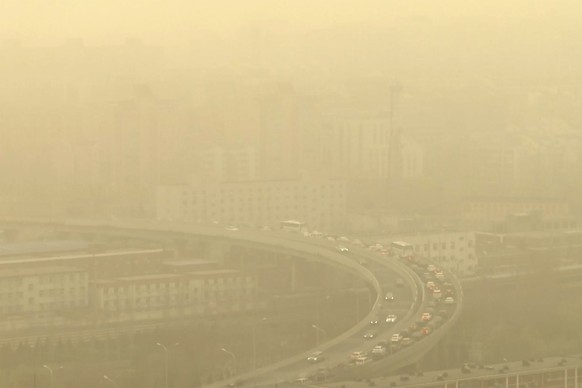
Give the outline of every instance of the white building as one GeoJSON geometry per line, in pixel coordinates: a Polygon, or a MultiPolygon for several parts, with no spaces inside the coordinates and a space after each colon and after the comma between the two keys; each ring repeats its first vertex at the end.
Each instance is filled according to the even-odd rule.
{"type": "Polygon", "coordinates": [[[424,175],[424,151],[421,145],[412,139],[407,137],[402,137],[400,145],[400,173],[403,179],[410,179],[419,178],[424,175]]]}
{"type": "Polygon", "coordinates": [[[202,185],[184,185],[160,186],[157,191],[156,212],[158,219],[167,220],[182,220],[208,223],[215,221],[237,225],[245,224],[257,226],[269,225],[275,227],[283,220],[296,219],[306,223],[309,228],[327,231],[331,231],[344,228],[346,220],[346,185],[344,181],[335,180],[309,181],[266,181],[236,182],[202,185]]]}
{"type": "Polygon", "coordinates": [[[207,150],[201,151],[199,155],[200,176],[203,182],[246,181],[258,180],[260,176],[260,171],[259,154],[255,147],[244,147],[227,149],[223,147],[214,147],[207,150]]]}
{"type": "Polygon", "coordinates": [[[253,275],[234,270],[213,270],[192,272],[180,274],[172,273],[131,276],[95,281],[91,294],[91,302],[93,307],[102,313],[102,319],[109,322],[151,319],[161,319],[200,315],[211,315],[249,311],[257,307],[257,281],[253,275]]]}
{"type": "Polygon", "coordinates": [[[53,312],[84,308],[88,306],[88,275],[85,270],[76,268],[52,266],[48,267],[19,269],[13,268],[3,269],[0,273],[0,315],[31,314],[53,312]]]}
{"type": "Polygon", "coordinates": [[[382,241],[388,246],[393,241],[399,240],[409,243],[413,246],[415,256],[427,258],[438,263],[444,268],[454,272],[458,276],[470,275],[474,273],[477,267],[477,258],[475,246],[475,232],[457,232],[444,231],[440,232],[394,236],[390,241],[386,240],[382,241]]]}
{"type": "Polygon", "coordinates": [[[364,112],[352,112],[348,114],[342,113],[331,116],[325,143],[322,144],[322,151],[328,164],[333,170],[351,178],[389,178],[394,173],[396,156],[396,150],[390,148],[391,142],[394,146],[398,141],[395,137],[396,133],[391,132],[391,122],[389,114],[364,112]]]}

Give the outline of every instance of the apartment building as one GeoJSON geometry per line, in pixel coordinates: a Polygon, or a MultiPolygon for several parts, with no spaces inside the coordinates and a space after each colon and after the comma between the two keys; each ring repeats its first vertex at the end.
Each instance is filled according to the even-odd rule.
{"type": "Polygon", "coordinates": [[[142,275],[115,278],[95,281],[91,291],[91,303],[93,308],[100,312],[104,321],[113,322],[133,320],[160,319],[202,315],[211,315],[249,311],[257,307],[257,282],[255,276],[234,270],[211,270],[178,274],[174,273],[142,275]]]}
{"type": "Polygon", "coordinates": [[[276,226],[283,220],[296,219],[306,223],[310,228],[329,231],[345,228],[347,208],[346,185],[343,180],[326,180],[320,181],[298,180],[296,181],[265,181],[231,182],[203,185],[179,185],[158,187],[156,207],[157,218],[163,220],[180,220],[209,223],[215,221],[238,225],[245,224],[259,226],[265,225],[276,226]]]}
{"type": "Polygon", "coordinates": [[[42,313],[84,308],[88,306],[88,272],[80,268],[51,266],[38,268],[4,269],[0,272],[0,315],[29,314],[42,313]]]}

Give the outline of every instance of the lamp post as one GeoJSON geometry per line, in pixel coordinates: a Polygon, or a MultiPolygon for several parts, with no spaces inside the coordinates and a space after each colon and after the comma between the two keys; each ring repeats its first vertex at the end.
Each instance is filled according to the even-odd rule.
{"type": "Polygon", "coordinates": [[[316,329],[316,346],[319,346],[320,341],[319,334],[320,330],[322,332],[324,340],[325,341],[327,334],[325,330],[314,324],[312,324],[312,328],[316,329]]]}
{"type": "Polygon", "coordinates": [[[164,345],[159,342],[157,342],[156,345],[160,347],[164,350],[165,356],[165,360],[164,364],[165,368],[165,388],[168,388],[168,348],[164,345]]]}
{"type": "Polygon", "coordinates": [[[108,381],[116,388],[118,387],[117,383],[116,382],[106,375],[104,375],[103,378],[108,381]]]}
{"type": "MultiPolygon", "coordinates": [[[[257,324],[253,325],[253,370],[255,370],[257,366],[256,367],[257,355],[257,347],[256,328],[257,324]]],[[[262,317],[260,321],[260,323],[264,322],[268,319],[266,317],[262,317]]]]}
{"type": "Polygon", "coordinates": [[[54,372],[52,368],[45,364],[43,367],[44,368],[48,370],[50,374],[50,386],[53,387],[54,377],[54,372]]]}
{"type": "Polygon", "coordinates": [[[235,374],[237,369],[236,367],[237,361],[236,356],[233,352],[226,350],[228,349],[222,348],[221,347],[221,351],[222,351],[228,354],[232,357],[233,361],[233,367],[235,374]]]}

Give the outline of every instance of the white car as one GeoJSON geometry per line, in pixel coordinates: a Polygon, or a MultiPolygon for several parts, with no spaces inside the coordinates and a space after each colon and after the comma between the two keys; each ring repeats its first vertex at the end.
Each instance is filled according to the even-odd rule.
{"type": "Polygon", "coordinates": [[[347,247],[343,246],[338,246],[337,249],[341,252],[347,252],[350,250],[347,247]]]}
{"type": "Polygon", "coordinates": [[[225,230],[232,231],[237,231],[239,230],[238,227],[231,225],[227,225],[225,228],[225,230]]]}
{"type": "Polygon", "coordinates": [[[447,304],[454,304],[455,302],[454,298],[449,296],[444,299],[444,303],[447,304]]]}
{"type": "Polygon", "coordinates": [[[365,339],[371,339],[375,338],[376,334],[376,332],[372,330],[370,330],[365,333],[363,337],[365,339]]]}
{"type": "Polygon", "coordinates": [[[322,361],[324,358],[323,353],[320,351],[315,351],[317,352],[313,352],[312,354],[308,356],[307,361],[314,363],[322,361]]]}
{"type": "Polygon", "coordinates": [[[350,358],[354,361],[358,359],[366,357],[366,353],[361,351],[358,351],[351,353],[350,358]]]}
{"type": "Polygon", "coordinates": [[[386,347],[381,345],[378,345],[374,347],[371,352],[372,354],[377,356],[381,356],[386,354],[386,347]]]}
{"type": "Polygon", "coordinates": [[[394,314],[389,314],[386,318],[386,323],[392,323],[396,322],[397,318],[398,317],[394,314]]]}
{"type": "Polygon", "coordinates": [[[392,335],[391,340],[392,343],[399,343],[402,338],[400,335],[401,334],[396,333],[392,335]]]}

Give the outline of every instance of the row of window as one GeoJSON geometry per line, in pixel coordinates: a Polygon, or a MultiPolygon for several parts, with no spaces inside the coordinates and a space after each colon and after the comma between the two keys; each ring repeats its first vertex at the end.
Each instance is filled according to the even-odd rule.
{"type": "MultiPolygon", "coordinates": [[[[432,242],[432,250],[447,249],[456,249],[457,247],[456,242],[452,241],[447,244],[447,242],[440,242],[442,243],[432,242]]],[[[415,245],[415,249],[417,252],[421,251],[427,252],[431,250],[431,244],[428,243],[421,244],[415,245]]],[[[467,240],[467,246],[472,248],[473,244],[473,240],[467,240]]],[[[460,252],[464,252],[464,248],[462,246],[458,246],[460,252]]]]}
{"type": "Polygon", "coordinates": [[[157,296],[159,297],[141,297],[133,299],[128,298],[122,299],[107,300],[103,301],[103,308],[105,309],[126,308],[137,307],[177,305],[201,302],[211,300],[237,299],[243,297],[249,297],[255,294],[254,290],[246,290],[239,292],[207,292],[206,295],[196,296],[187,294],[180,297],[175,296],[167,297],[157,296]]]}

